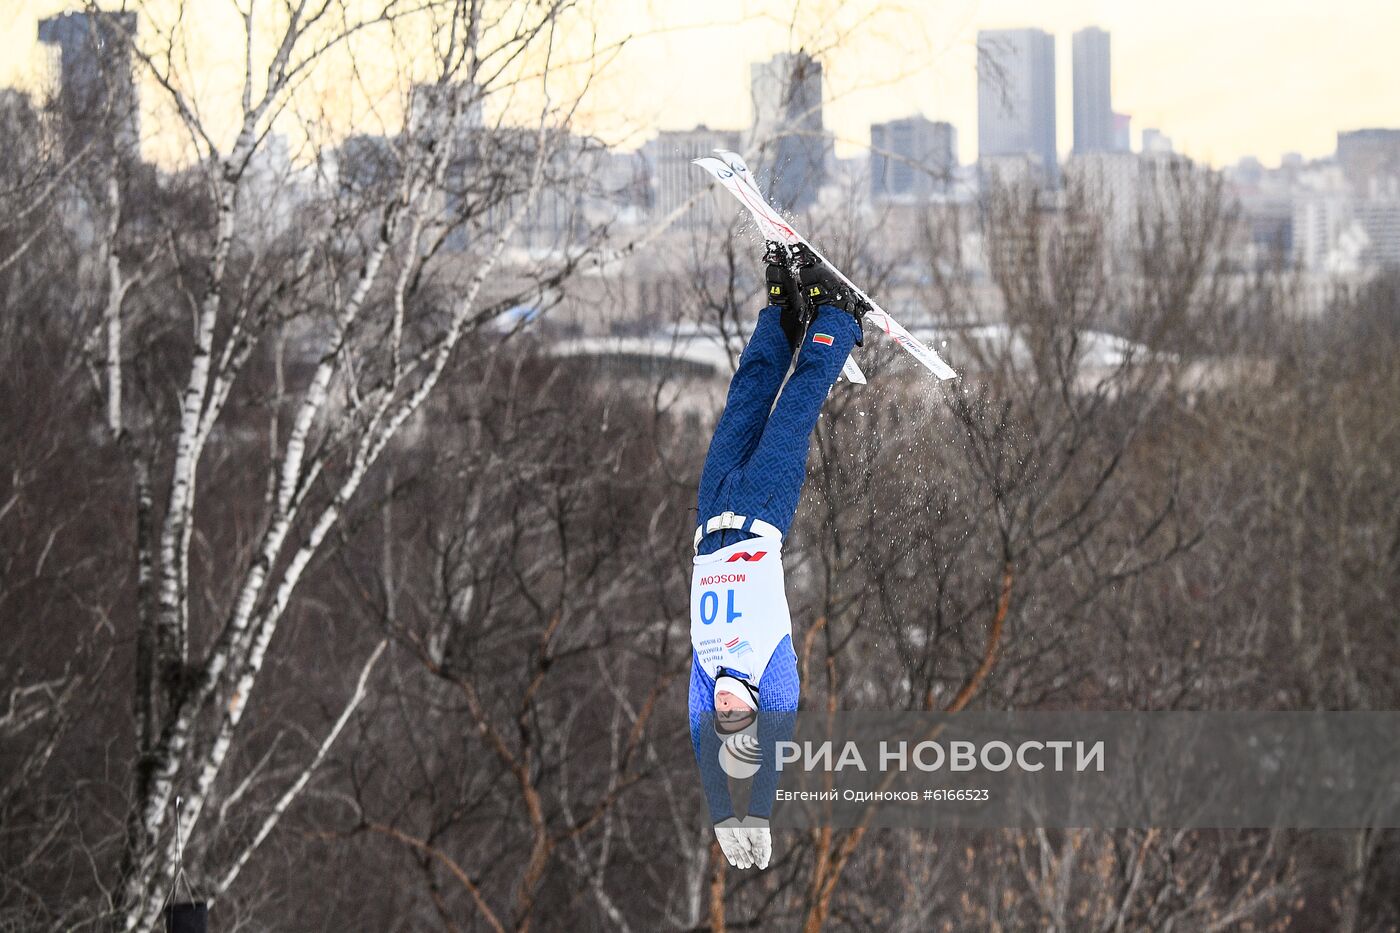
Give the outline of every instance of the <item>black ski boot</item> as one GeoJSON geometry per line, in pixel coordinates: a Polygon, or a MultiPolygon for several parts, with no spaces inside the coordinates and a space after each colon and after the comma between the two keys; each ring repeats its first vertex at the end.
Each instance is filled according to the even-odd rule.
{"type": "Polygon", "coordinates": [[[814,316],[818,307],[824,305],[833,306],[852,315],[861,331],[856,340],[856,346],[863,346],[863,318],[869,306],[823,262],[804,245],[798,244],[791,248],[800,292],[809,309],[808,317],[814,316]]]}
{"type": "Polygon", "coordinates": [[[795,350],[802,338],[809,316],[805,312],[805,307],[796,290],[796,284],[789,266],[787,252],[780,243],[769,240],[763,260],[766,264],[765,279],[768,303],[781,308],[780,321],[791,349],[795,350]]]}

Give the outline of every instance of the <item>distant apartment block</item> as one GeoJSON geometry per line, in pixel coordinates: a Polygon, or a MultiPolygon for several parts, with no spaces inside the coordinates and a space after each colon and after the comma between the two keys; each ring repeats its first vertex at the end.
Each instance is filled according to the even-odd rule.
{"type": "Polygon", "coordinates": [[[1037,29],[987,30],[978,32],[978,139],[979,159],[1010,157],[1017,162],[1032,159],[1044,182],[1055,184],[1058,179],[1058,162],[1056,144],[1055,57],[1053,36],[1037,29]]]}
{"type": "Polygon", "coordinates": [[[135,12],[71,12],[40,20],[37,32],[38,41],[57,48],[60,68],[56,101],[65,121],[64,134],[66,147],[81,146],[94,142],[113,147],[120,152],[136,155],[139,143],[139,112],[128,38],[136,32],[137,16],[135,12]]]}
{"type": "Polygon", "coordinates": [[[1137,204],[1141,157],[1131,152],[1076,152],[1071,155],[1064,168],[1066,181],[1076,183],[1083,187],[1086,196],[1094,206],[1115,211],[1130,211],[1137,204]]]}
{"type": "Polygon", "coordinates": [[[1104,255],[1107,262],[1120,263],[1130,256],[1138,241],[1137,224],[1143,193],[1142,158],[1130,152],[1093,151],[1076,152],[1068,158],[1063,170],[1066,193],[1073,192],[1076,198],[1075,203],[1087,208],[1090,215],[1102,219],[1105,248],[1104,255]]]}
{"type": "Polygon", "coordinates": [[[1290,196],[1273,192],[1259,192],[1241,198],[1241,209],[1243,229],[1257,257],[1271,265],[1275,259],[1281,260],[1286,264],[1290,263],[1295,255],[1294,238],[1294,203],[1290,196]]]}
{"type": "Polygon", "coordinates": [[[1174,145],[1172,139],[1164,134],[1157,128],[1144,128],[1142,132],[1141,145],[1141,151],[1145,154],[1165,155],[1174,153],[1174,145]]]}
{"type": "Polygon", "coordinates": [[[758,178],[772,200],[783,209],[804,209],[814,204],[818,192],[825,182],[830,143],[824,132],[823,111],[822,65],[805,52],[779,54],[767,61],[751,65],[751,90],[754,119],[751,134],[753,149],[758,151],[758,178]]]}
{"type": "Polygon", "coordinates": [[[453,82],[445,84],[431,82],[414,84],[410,96],[410,121],[421,132],[435,132],[441,129],[436,125],[454,118],[453,125],[460,135],[465,136],[483,129],[485,125],[483,93],[480,88],[472,86],[469,82],[453,82]]]}
{"type": "Polygon", "coordinates": [[[707,224],[716,218],[715,199],[709,189],[713,187],[710,178],[690,163],[695,159],[713,155],[716,148],[739,150],[741,134],[737,131],[717,130],[701,125],[689,130],[663,131],[642,147],[651,183],[651,215],[657,218],[668,217],[698,193],[702,193],[697,202],[675,222],[681,226],[698,226],[707,224]]]}
{"type": "Polygon", "coordinates": [[[1122,152],[1131,152],[1131,115],[1114,112],[1113,117],[1113,151],[1122,152]]]}
{"type": "Polygon", "coordinates": [[[1073,135],[1075,152],[1104,152],[1116,149],[1114,134],[1115,127],[1111,99],[1111,58],[1109,33],[1096,27],[1090,27],[1074,33],[1072,43],[1073,85],[1073,135]]]}
{"type": "Polygon", "coordinates": [[[1361,199],[1356,205],[1356,216],[1361,228],[1366,233],[1366,243],[1362,251],[1362,261],[1366,266],[1400,268],[1400,194],[1361,199]]]}
{"type": "Polygon", "coordinates": [[[1371,128],[1337,133],[1336,157],[1346,179],[1357,195],[1384,194],[1400,177],[1400,129],[1371,128]]]}
{"type": "Polygon", "coordinates": [[[870,183],[872,200],[921,200],[949,191],[956,167],[956,131],[950,123],[931,121],[919,115],[871,125],[870,183]]]}
{"type": "Polygon", "coordinates": [[[1353,273],[1359,267],[1364,240],[1354,226],[1351,201],[1344,197],[1328,196],[1321,193],[1310,193],[1295,199],[1292,226],[1295,262],[1304,269],[1332,273],[1353,273]]]}

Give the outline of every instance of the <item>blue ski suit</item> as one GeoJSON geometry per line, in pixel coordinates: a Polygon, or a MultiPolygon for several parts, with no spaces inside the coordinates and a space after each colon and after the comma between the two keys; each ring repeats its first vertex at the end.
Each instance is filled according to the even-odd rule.
{"type": "MultiPolygon", "coordinates": [[[[702,472],[698,494],[699,523],[728,511],[748,518],[744,528],[704,532],[696,548],[697,555],[708,555],[753,536],[745,528],[756,518],[768,523],[785,536],[793,520],[805,478],[810,439],[822,406],[860,333],[860,326],[850,314],[830,306],[820,306],[801,341],[791,376],[783,383],[794,357],[780,322],[781,309],[771,305],[760,312],[758,322],[730,384],[725,408],[715,429],[702,472]]],[[[752,787],[748,809],[749,816],[770,817],[777,789],[776,744],[792,735],[799,698],[799,680],[791,635],[783,638],[766,661],[760,660],[757,736],[762,759],[752,787]]],[[[691,735],[711,817],[717,823],[735,815],[726,775],[718,764],[721,741],[713,729],[715,671],[705,670],[696,652],[692,662],[689,698],[691,735]]]]}

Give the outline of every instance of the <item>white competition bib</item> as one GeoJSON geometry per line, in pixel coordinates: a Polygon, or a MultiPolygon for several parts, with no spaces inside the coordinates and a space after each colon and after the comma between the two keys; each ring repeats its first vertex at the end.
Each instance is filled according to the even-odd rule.
{"type": "Polygon", "coordinates": [[[779,539],[756,537],[728,546],[712,554],[695,556],[691,594],[691,637],[693,648],[702,670],[713,678],[720,666],[745,677],[751,684],[758,686],[769,659],[782,639],[791,635],[791,622],[785,591],[779,539]]]}

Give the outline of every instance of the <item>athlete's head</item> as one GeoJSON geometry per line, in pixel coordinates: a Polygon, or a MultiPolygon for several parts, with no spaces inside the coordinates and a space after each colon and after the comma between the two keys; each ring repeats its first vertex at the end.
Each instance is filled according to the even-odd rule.
{"type": "Polygon", "coordinates": [[[715,707],[715,726],[717,734],[724,736],[742,731],[752,725],[757,716],[758,692],[746,679],[731,672],[722,669],[715,681],[714,697],[715,707]]]}

